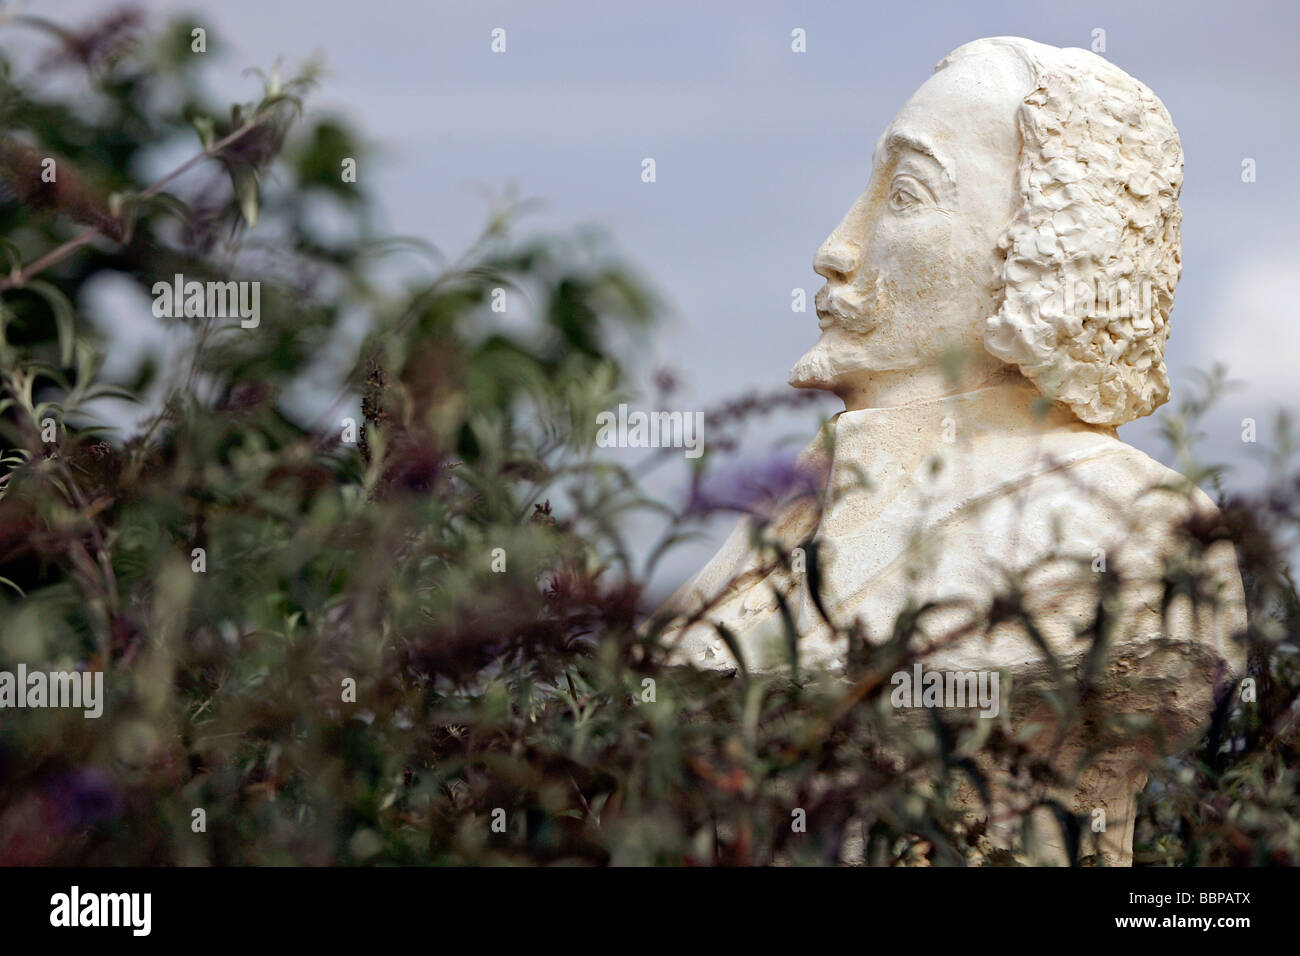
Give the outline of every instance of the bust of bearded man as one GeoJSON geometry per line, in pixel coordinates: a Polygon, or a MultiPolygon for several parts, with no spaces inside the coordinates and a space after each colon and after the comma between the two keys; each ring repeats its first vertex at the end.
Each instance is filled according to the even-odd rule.
{"type": "MultiPolygon", "coordinates": [[[[1168,401],[1169,381],[1163,355],[1180,264],[1182,145],[1168,113],[1150,89],[1098,55],[1015,38],[969,42],[949,55],[896,115],[876,145],[868,186],[817,252],[813,269],[827,281],[815,297],[821,337],[791,370],[790,385],[834,392],[846,405],[799,460],[811,483],[741,522],[716,556],[669,601],[674,659],[699,667],[759,671],[787,666],[789,631],[797,633],[799,665],[843,672],[851,631],[884,642],[907,612],[930,672],[1003,672],[1019,686],[1093,666],[1093,647],[1080,636],[1104,596],[1114,612],[1105,667],[1094,688],[1109,709],[1150,719],[1148,732],[1089,766],[1065,786],[1060,798],[1082,814],[1102,807],[1110,821],[1101,852],[1106,863],[1131,863],[1134,802],[1150,760],[1203,729],[1214,701],[1242,670],[1243,654],[1234,638],[1245,626],[1243,588],[1230,542],[1193,547],[1185,529],[1216,518],[1211,499],[1179,475],[1119,439],[1115,429],[1168,401]],[[1011,586],[1023,610],[957,641],[944,638],[974,630],[1011,586]],[[788,554],[815,547],[818,594],[797,563],[771,561],[772,548],[788,554]],[[1201,594],[1176,593],[1169,581],[1192,561],[1201,594]],[[1107,572],[1118,589],[1101,594],[1107,572]]],[[[1039,746],[1069,756],[1089,749],[1084,730],[1053,726],[1053,714],[1041,707],[1011,717],[1018,726],[1040,722],[1039,746]]]]}

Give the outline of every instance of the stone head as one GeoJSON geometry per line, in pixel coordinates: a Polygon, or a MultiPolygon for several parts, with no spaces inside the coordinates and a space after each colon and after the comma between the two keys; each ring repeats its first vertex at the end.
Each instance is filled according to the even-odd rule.
{"type": "Polygon", "coordinates": [[[879,388],[892,385],[892,401],[906,401],[950,371],[951,356],[965,356],[962,372],[969,387],[1009,375],[1023,375],[1085,422],[1112,427],[1149,413],[1169,397],[1163,354],[1173,296],[1181,270],[1179,197],[1183,166],[1180,142],[1166,109],[1148,88],[1102,58],[1079,49],[1060,49],[1017,38],[991,38],[966,44],[950,54],[896,115],[876,144],[868,186],[817,252],[813,268],[827,280],[816,299],[822,336],[791,372],[791,385],[834,390],[853,408],[880,401],[879,388]]]}

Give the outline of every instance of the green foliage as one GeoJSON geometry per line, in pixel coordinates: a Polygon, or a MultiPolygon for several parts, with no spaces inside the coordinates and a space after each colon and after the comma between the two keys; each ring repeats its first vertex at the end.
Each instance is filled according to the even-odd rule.
{"type": "MultiPolygon", "coordinates": [[[[100,719],[61,709],[5,710],[0,725],[0,862],[61,864],[692,863],[837,862],[852,841],[869,864],[1007,862],[980,849],[982,829],[954,807],[958,789],[985,790],[984,754],[1024,769],[1023,812],[1046,806],[1084,860],[1090,853],[1082,821],[1044,795],[1057,772],[1003,723],[951,717],[901,726],[884,693],[889,672],[920,658],[914,623],[935,609],[915,608],[883,646],[852,632],[848,682],[801,671],[791,635],[792,674],[719,676],[670,667],[656,622],[644,623],[644,579],[624,530],[634,512],[659,514],[667,528],[650,564],[691,533],[701,514],[647,499],[632,471],[592,455],[595,415],[629,393],[615,343],[645,330],[658,303],[596,237],[515,240],[509,202],[461,260],[396,282],[378,266],[420,244],[375,235],[365,187],[340,179],[340,161],[369,155],[358,135],[337,119],[301,110],[314,71],[283,81],[271,73],[257,101],[219,110],[198,91],[185,22],[152,37],[116,15],[75,34],[37,22],[59,42],[30,77],[3,62],[0,231],[12,266],[0,307],[0,667],[103,670],[107,699],[100,719]],[[143,296],[173,277],[262,282],[262,324],[247,331],[234,319],[157,319],[190,335],[176,361],[113,383],[100,374],[105,342],[83,316],[87,284],[106,273],[134,284],[143,296]],[[140,433],[111,442],[94,422],[105,398],[163,399],[140,433]],[[285,396],[311,378],[315,360],[341,351],[348,357],[306,421],[285,396]],[[181,141],[193,149],[180,177],[148,182],[140,172],[181,141]],[[498,288],[531,307],[525,327],[494,325],[491,304],[498,288]],[[323,201],[351,227],[326,245],[306,225],[323,201]],[[39,95],[51,72],[74,73],[87,88],[62,100],[39,95]],[[362,402],[357,444],[341,441],[350,397],[362,402]],[[59,156],[57,184],[41,182],[40,159],[59,156]],[[367,334],[352,346],[344,327],[359,315],[367,334]],[[792,807],[806,812],[807,833],[791,828],[792,807]]],[[[1256,708],[1229,701],[1196,756],[1158,768],[1140,823],[1139,853],[1150,862],[1300,862],[1295,809],[1297,600],[1269,528],[1296,522],[1294,486],[1280,503],[1233,502],[1226,513],[1252,583],[1252,671],[1262,688],[1256,708]]],[[[1053,703],[1098,718],[1085,685],[1065,685],[1053,703]]],[[[1017,614],[1012,593],[996,612],[1017,614]]]]}

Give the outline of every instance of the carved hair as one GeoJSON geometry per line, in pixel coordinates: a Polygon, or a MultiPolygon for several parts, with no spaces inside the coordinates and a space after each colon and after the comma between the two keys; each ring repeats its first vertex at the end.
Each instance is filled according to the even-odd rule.
{"type": "Polygon", "coordinates": [[[993,292],[999,308],[985,323],[985,347],[995,356],[1016,366],[1046,394],[1068,407],[1085,422],[1113,427],[1148,414],[1169,399],[1168,373],[1163,357],[1175,289],[1181,273],[1180,207],[1183,161],[1179,136],[1166,109],[1150,89],[1100,57],[1081,49],[1060,49],[1015,38],[994,38],[963,45],[938,65],[940,70],[958,57],[999,49],[1013,51],[1030,71],[1033,84],[1017,115],[1023,143],[1019,167],[1020,205],[999,247],[1004,256],[993,292]]]}

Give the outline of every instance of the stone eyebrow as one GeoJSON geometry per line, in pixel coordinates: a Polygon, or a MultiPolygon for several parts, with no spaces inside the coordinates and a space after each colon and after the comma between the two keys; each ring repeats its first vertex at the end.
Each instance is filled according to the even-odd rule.
{"type": "Polygon", "coordinates": [[[904,146],[929,157],[940,167],[949,185],[955,185],[955,178],[951,166],[934,148],[927,140],[913,134],[903,131],[891,131],[885,138],[882,145],[885,152],[893,152],[904,146]]]}

